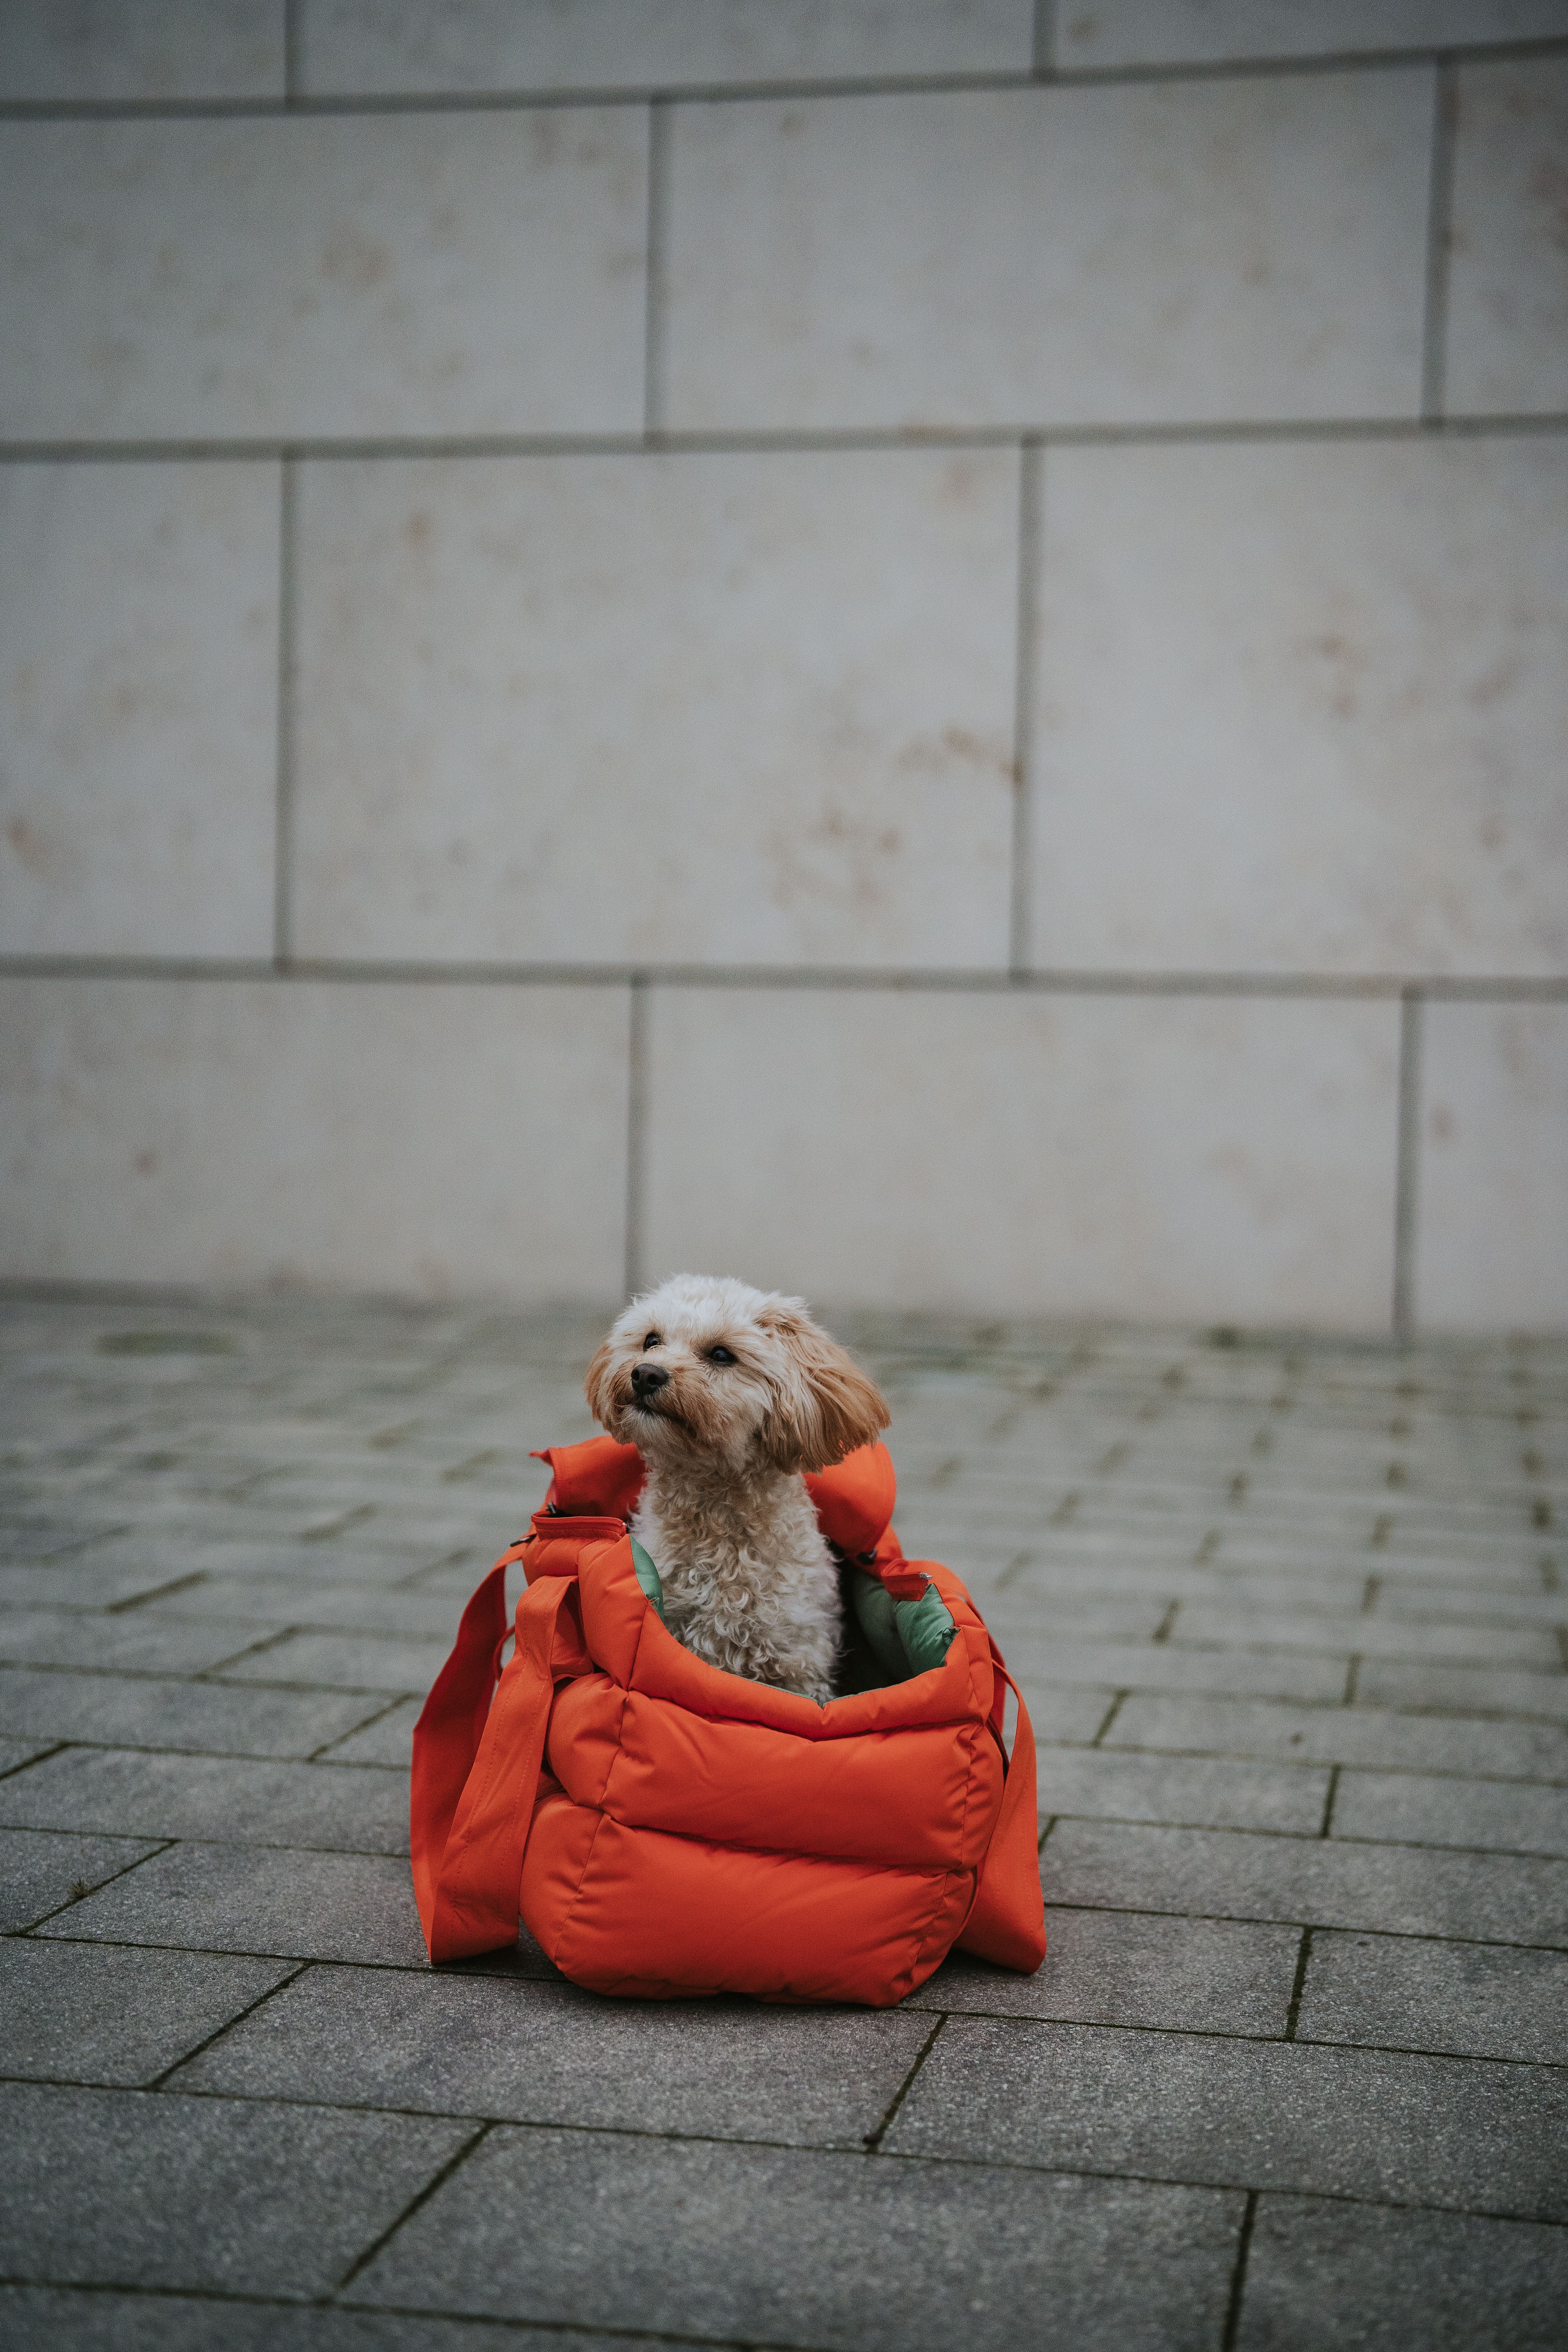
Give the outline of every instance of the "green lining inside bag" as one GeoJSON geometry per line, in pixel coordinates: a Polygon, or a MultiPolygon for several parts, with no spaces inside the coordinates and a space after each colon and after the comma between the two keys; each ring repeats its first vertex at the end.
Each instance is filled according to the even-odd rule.
{"type": "Polygon", "coordinates": [[[847,1579],[849,1598],[860,1628],[875,1657],[885,1685],[898,1684],[917,1675],[942,1665],[956,1630],[955,1622],[931,1583],[916,1601],[896,1601],[879,1580],[856,1568],[849,1570],[847,1579]]]}
{"type": "Polygon", "coordinates": [[[655,1561],[633,1535],[630,1539],[635,1570],[640,1588],[654,1608],[661,1622],[668,1627],[660,1573],[655,1561]]]}

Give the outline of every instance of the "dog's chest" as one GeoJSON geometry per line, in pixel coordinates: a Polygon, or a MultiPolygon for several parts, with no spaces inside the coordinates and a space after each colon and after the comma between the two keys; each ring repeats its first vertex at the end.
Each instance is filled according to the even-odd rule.
{"type": "Polygon", "coordinates": [[[772,1527],[737,1526],[717,1517],[679,1508],[660,1508],[657,1499],[645,1497],[633,1521],[634,1532],[658,1566],[667,1596],[675,1604],[700,1605],[704,1599],[750,1594],[758,1604],[836,1584],[836,1570],[813,1515],[804,1525],[796,1512],[788,1514],[784,1524],[772,1527]]]}

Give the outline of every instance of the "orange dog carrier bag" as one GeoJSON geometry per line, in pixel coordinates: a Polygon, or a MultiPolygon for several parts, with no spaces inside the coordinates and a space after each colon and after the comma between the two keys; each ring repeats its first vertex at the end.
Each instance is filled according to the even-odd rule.
{"type": "Polygon", "coordinates": [[[666,1629],[658,1570],[627,1528],[645,1472],[636,1448],[600,1438],[543,1454],[554,1475],[544,1507],[477,1590],[413,1735],[412,1869],[424,1936],[434,1962],[512,1947],[521,1922],[568,1979],[605,1994],[663,1997],[738,1992],[773,2000],[893,2004],[921,1983],[954,1946],[1023,1973],[1037,1969],[1045,1952],[1032,1729],[1020,1698],[1010,1764],[1002,1737],[1007,1673],[964,1584],[938,1564],[906,1560],[891,1526],[894,1468],[879,1444],[806,1480],[846,1588],[845,1694],[825,1704],[713,1668],[666,1629]],[[514,1652],[503,1669],[506,1570],[517,1562],[528,1580],[516,1611],[514,1652]]]}

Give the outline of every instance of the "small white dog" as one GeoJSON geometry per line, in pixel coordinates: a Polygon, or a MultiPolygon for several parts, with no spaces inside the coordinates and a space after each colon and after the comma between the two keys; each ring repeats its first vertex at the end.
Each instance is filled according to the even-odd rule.
{"type": "Polygon", "coordinates": [[[660,1571],[669,1630],[693,1653],[725,1671],[801,1693],[823,1704],[832,1696],[842,1617],[837,1573],[801,1474],[831,1465],[876,1437],[891,1418],[878,1389],[810,1318],[801,1299],[760,1292],[738,1280],[682,1275],[639,1298],[620,1316],[589,1367],[584,1390],[591,1410],[610,1435],[638,1447],[647,1472],[632,1529],[660,1571]]]}

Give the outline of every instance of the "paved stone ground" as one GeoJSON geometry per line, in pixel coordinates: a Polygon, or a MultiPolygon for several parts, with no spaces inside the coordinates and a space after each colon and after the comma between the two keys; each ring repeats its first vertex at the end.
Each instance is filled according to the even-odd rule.
{"type": "Polygon", "coordinates": [[[408,1730],[468,1590],[542,1491],[528,1446],[589,1433],[576,1382],[595,1332],[573,1318],[103,1294],[0,1301],[5,1420],[0,1641],[0,2339],[21,2345],[374,2352],[674,2341],[917,2352],[1101,2347],[1561,2347],[1568,2329],[1565,2000],[1568,1985],[1568,1347],[1237,1345],[1228,1334],[1035,1334],[895,1325],[854,1333],[889,1385],[906,1547],[942,1557],[970,1580],[1026,1685],[1037,1730],[1050,1955],[1035,1980],[952,1963],[899,2012],[610,2003],[574,1990],[532,1953],[433,1975],[425,1965],[405,1861],[408,1730]]]}

